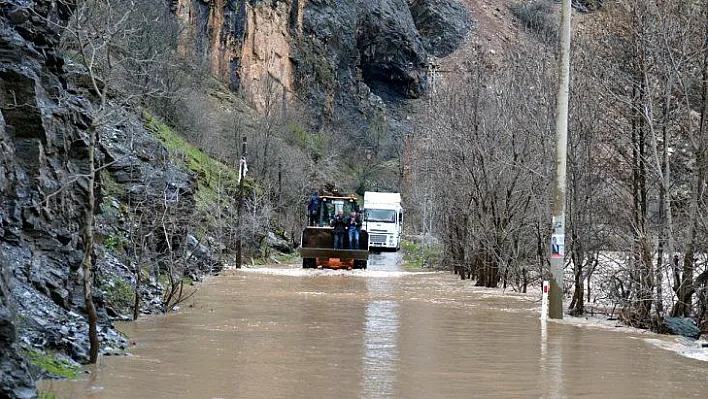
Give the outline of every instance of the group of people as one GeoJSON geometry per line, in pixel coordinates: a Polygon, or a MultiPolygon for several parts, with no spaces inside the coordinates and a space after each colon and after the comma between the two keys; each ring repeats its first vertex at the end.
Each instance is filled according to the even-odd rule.
{"type": "MultiPolygon", "coordinates": [[[[343,249],[345,233],[348,237],[349,249],[358,249],[360,232],[362,225],[361,219],[356,211],[351,211],[349,216],[345,218],[343,209],[339,209],[334,217],[330,222],[330,226],[333,227],[334,243],[334,249],[343,249]]],[[[308,224],[311,226],[316,226],[319,213],[320,202],[318,193],[314,193],[308,202],[307,206],[308,214],[308,224]]]]}
{"type": "Polygon", "coordinates": [[[345,218],[343,209],[339,209],[337,214],[331,222],[331,226],[333,227],[334,237],[334,249],[343,249],[343,241],[345,233],[348,234],[349,249],[359,249],[359,241],[360,231],[362,223],[356,211],[352,211],[349,216],[345,218]]]}

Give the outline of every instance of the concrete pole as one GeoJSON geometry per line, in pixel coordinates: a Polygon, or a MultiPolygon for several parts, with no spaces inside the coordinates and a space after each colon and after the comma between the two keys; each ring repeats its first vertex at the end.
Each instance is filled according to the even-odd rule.
{"type": "Polygon", "coordinates": [[[551,273],[549,300],[549,318],[554,319],[563,319],[563,312],[562,295],[565,254],[565,225],[566,191],[567,134],[568,128],[568,108],[570,65],[571,19],[571,0],[563,0],[562,10],[560,44],[561,56],[559,72],[559,86],[557,98],[556,125],[555,173],[552,210],[553,233],[551,243],[551,257],[550,261],[551,273]]]}

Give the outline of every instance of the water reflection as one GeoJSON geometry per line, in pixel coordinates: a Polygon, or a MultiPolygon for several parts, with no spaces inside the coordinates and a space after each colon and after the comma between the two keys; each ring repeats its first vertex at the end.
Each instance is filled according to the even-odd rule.
{"type": "Polygon", "coordinates": [[[393,396],[396,384],[397,366],[399,358],[398,347],[398,332],[399,328],[398,311],[398,304],[390,300],[379,300],[369,303],[366,312],[366,322],[364,335],[363,376],[362,397],[370,398],[387,397],[393,396]]]}
{"type": "MultiPolygon", "coordinates": [[[[362,387],[361,396],[365,398],[375,398],[390,397],[394,395],[396,384],[397,367],[399,359],[398,339],[399,335],[399,304],[393,299],[384,299],[396,290],[396,282],[393,278],[367,279],[367,289],[370,299],[366,309],[366,320],[364,328],[363,343],[364,350],[362,360],[362,387]]],[[[373,271],[399,271],[398,253],[385,252],[370,255],[369,269],[373,271]]]]}
{"type": "Polygon", "coordinates": [[[563,350],[561,342],[562,338],[557,335],[564,333],[560,329],[556,329],[554,335],[550,340],[550,348],[549,350],[548,321],[545,319],[540,319],[540,326],[541,346],[539,360],[539,366],[541,373],[540,385],[539,388],[548,392],[549,396],[555,398],[564,396],[562,388],[563,386],[563,350]]]}

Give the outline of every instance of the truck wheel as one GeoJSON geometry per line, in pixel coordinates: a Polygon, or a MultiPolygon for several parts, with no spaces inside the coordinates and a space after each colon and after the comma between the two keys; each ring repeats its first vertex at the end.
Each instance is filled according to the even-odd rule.
{"type": "Polygon", "coordinates": [[[303,258],[303,267],[304,269],[315,268],[316,266],[316,259],[314,258],[303,258]]]}
{"type": "Polygon", "coordinates": [[[366,260],[356,260],[355,263],[355,268],[358,269],[367,269],[367,265],[368,261],[366,260]]]}

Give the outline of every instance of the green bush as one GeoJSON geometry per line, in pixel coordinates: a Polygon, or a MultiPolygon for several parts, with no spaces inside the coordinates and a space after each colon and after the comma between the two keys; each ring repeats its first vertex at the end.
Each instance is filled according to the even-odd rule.
{"type": "Polygon", "coordinates": [[[103,245],[106,249],[106,250],[115,255],[119,255],[119,252],[124,251],[129,244],[128,240],[120,235],[116,234],[112,234],[107,237],[105,237],[103,241],[103,245]]]}
{"type": "Polygon", "coordinates": [[[134,304],[135,292],[131,285],[124,281],[119,279],[115,279],[104,286],[105,298],[108,304],[123,309],[131,308],[134,304]]]}
{"type": "Polygon", "coordinates": [[[426,245],[406,240],[402,240],[401,245],[401,249],[403,252],[403,259],[405,267],[414,268],[431,267],[437,265],[442,260],[443,254],[443,247],[436,245],[426,245]]]}

